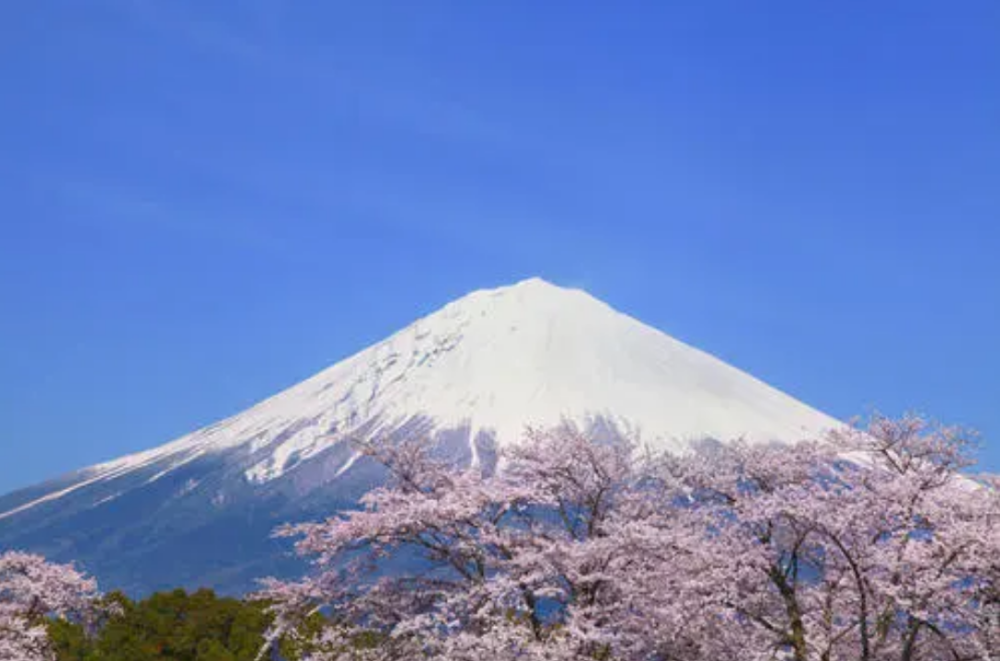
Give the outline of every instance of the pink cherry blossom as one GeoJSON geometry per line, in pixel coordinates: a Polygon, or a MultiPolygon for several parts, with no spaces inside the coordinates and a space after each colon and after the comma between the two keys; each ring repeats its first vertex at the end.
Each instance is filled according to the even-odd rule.
{"type": "Polygon", "coordinates": [[[985,479],[975,483],[961,472],[969,467],[970,437],[961,430],[934,426],[914,417],[895,421],[876,416],[866,429],[845,429],[825,438],[790,446],[707,443],[680,457],[646,452],[629,443],[598,443],[571,427],[528,431],[523,443],[506,452],[495,475],[435,461],[423,443],[375,444],[363,450],[388,468],[395,480],[365,496],[359,508],[319,522],[286,526],[278,534],[297,538],[297,551],[315,561],[315,572],[298,582],[267,581],[260,595],[270,600],[277,620],[271,638],[291,637],[310,648],[313,661],[348,659],[600,659],[630,661],[706,661],[719,659],[847,661],[996,660],[1000,643],[1000,495],[985,479]],[[302,623],[321,614],[327,623],[318,636],[302,623]]]}
{"type": "Polygon", "coordinates": [[[95,604],[98,597],[96,582],[71,566],[47,562],[42,556],[22,552],[8,551],[0,555],[0,661],[51,661],[54,657],[48,643],[44,622],[47,617],[69,618],[89,624],[96,612],[95,604]]]}

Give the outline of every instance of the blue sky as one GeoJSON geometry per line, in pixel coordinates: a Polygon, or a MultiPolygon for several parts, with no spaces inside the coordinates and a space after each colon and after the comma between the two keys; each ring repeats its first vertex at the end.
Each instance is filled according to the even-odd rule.
{"type": "Polygon", "coordinates": [[[503,2],[186,2],[53,0],[0,7],[0,382],[0,492],[162,442],[236,411],[354,352],[467,291],[536,275],[589,290],[617,307],[708,351],[834,415],[915,410],[982,430],[988,469],[1000,464],[1000,2],[503,2]]]}

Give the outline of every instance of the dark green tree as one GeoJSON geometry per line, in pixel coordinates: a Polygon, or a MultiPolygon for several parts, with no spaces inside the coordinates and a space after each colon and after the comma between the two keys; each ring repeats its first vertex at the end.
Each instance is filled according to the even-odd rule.
{"type": "Polygon", "coordinates": [[[116,604],[116,612],[101,623],[95,636],[88,636],[82,625],[63,621],[53,621],[50,626],[50,634],[60,661],[253,661],[263,644],[265,631],[270,621],[262,603],[219,597],[210,590],[199,590],[193,593],[176,590],[154,594],[140,601],[133,601],[120,594],[109,595],[108,599],[116,604]]]}

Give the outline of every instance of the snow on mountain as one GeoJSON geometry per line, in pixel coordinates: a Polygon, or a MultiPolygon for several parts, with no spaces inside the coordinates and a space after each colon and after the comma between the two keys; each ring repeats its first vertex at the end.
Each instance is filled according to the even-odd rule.
{"type": "MultiPolygon", "coordinates": [[[[435,428],[467,428],[473,462],[478,461],[476,438],[481,433],[490,434],[500,446],[516,441],[527,425],[546,426],[568,419],[584,422],[601,418],[657,447],[680,449],[686,441],[704,438],[794,441],[834,425],[838,422],[719,360],[615,310],[581,290],[560,288],[536,277],[511,286],[471,293],[386,339],[235,416],[155,449],[95,466],[87,479],[38,500],[43,503],[99,480],[114,478],[144,465],[167,463],[149,479],[153,481],[203,455],[244,445],[257,455],[257,461],[245,470],[247,480],[259,483],[274,479],[326,449],[356,435],[361,428],[367,436],[396,429],[419,417],[435,428]]],[[[353,459],[347,458],[340,471],[348,471],[353,459]]]]}
{"type": "MultiPolygon", "coordinates": [[[[64,478],[0,498],[0,542],[53,546],[70,558],[75,552],[110,566],[112,546],[119,544],[136,558],[131,566],[113,568],[140,587],[149,587],[151,557],[161,558],[156,576],[164,575],[163,560],[181,539],[204,539],[210,530],[225,539],[241,526],[243,536],[277,522],[318,513],[338,502],[342,505],[370,485],[371,471],[356,459],[351,440],[384,435],[419,434],[438,444],[448,444],[461,460],[480,464],[499,447],[517,442],[525,427],[554,425],[566,420],[637,436],[654,447],[681,449],[690,441],[705,438],[794,442],[840,424],[835,420],[711,356],[615,310],[581,290],[561,288],[536,278],[498,289],[476,291],[419,320],[385,340],[236,415],[160,447],[88,468],[64,478]]],[[[231,580],[228,557],[218,556],[213,581],[220,586],[231,580]]],[[[178,576],[204,582],[208,574],[190,569],[190,564],[178,564],[178,576]]],[[[248,542],[243,552],[246,564],[263,551],[248,542]]]]}

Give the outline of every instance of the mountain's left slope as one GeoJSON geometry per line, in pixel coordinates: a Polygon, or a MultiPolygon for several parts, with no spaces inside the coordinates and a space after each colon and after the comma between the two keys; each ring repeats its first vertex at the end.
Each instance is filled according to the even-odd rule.
{"type": "Polygon", "coordinates": [[[252,588],[255,577],[301,571],[286,544],[269,538],[278,523],[322,517],[353,502],[383,476],[374,465],[357,458],[353,441],[379,436],[419,435],[458,462],[488,468],[500,447],[516,442],[525,425],[553,425],[569,419],[598,433],[638,435],[653,446],[675,449],[700,438],[793,442],[839,424],[835,420],[721,361],[618,312],[587,294],[533,279],[512,286],[475,292],[450,304],[379,343],[241,413],[158,448],[88,468],[41,485],[0,497],[0,547],[32,548],[58,560],[78,560],[107,586],[139,592],[168,587],[208,585],[229,593],[252,588]]]}

